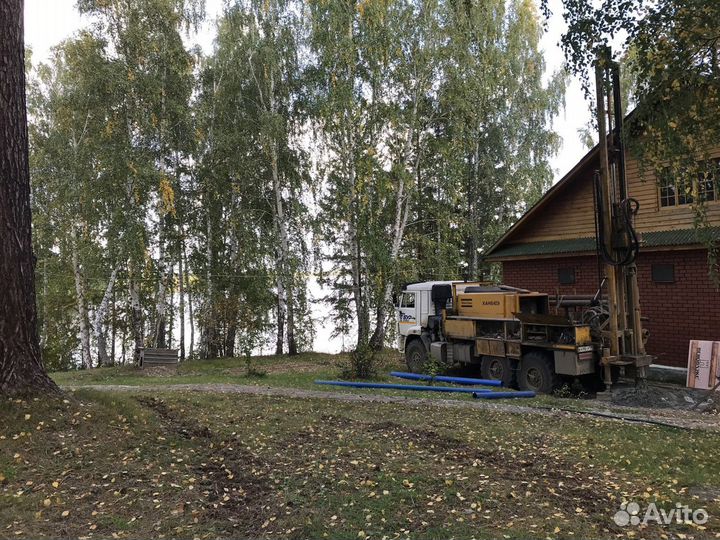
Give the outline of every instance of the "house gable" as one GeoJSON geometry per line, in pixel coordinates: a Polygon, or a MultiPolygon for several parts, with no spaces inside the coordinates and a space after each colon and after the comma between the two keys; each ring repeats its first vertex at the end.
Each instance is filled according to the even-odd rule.
{"type": "MultiPolygon", "coordinates": [[[[486,252],[485,259],[489,261],[498,261],[510,258],[544,255],[548,256],[566,253],[584,253],[594,251],[595,221],[593,178],[594,172],[598,167],[598,147],[596,146],[562,179],[554,186],[512,227],[486,252]]],[[[641,171],[637,160],[627,156],[626,174],[629,195],[639,201],[640,208],[635,221],[636,230],[643,236],[643,248],[667,249],[674,245],[683,246],[704,244],[701,236],[694,230],[695,212],[691,205],[661,207],[656,176],[647,171],[641,171]],[[685,234],[678,235],[671,232],[685,229],[685,234]]],[[[706,213],[713,237],[720,239],[720,185],[716,185],[715,201],[706,202],[706,213]]],[[[720,145],[711,154],[711,158],[720,157],[720,145]]]]}

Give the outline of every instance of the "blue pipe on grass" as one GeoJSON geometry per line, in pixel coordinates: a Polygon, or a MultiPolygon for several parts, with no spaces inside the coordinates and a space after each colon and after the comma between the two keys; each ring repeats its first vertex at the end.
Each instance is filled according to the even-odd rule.
{"type": "Polygon", "coordinates": [[[433,376],[427,375],[393,371],[389,375],[399,378],[413,380],[420,380],[444,382],[465,385],[475,385],[498,386],[502,386],[502,382],[498,380],[468,378],[445,376],[433,376]]]}
{"type": "Polygon", "coordinates": [[[490,390],[449,387],[445,387],[417,385],[394,384],[362,382],[335,381],[321,380],[316,380],[314,384],[359,388],[392,389],[403,390],[439,392],[458,393],[472,393],[470,394],[490,392],[490,390]]]}
{"type": "Polygon", "coordinates": [[[536,396],[535,392],[531,391],[502,392],[496,392],[493,391],[489,392],[473,392],[473,398],[478,399],[489,399],[524,398],[532,398],[536,396]]]}

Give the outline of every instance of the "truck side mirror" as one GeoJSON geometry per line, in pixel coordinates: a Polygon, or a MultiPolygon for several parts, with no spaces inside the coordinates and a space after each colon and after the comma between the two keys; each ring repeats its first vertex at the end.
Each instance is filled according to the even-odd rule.
{"type": "Polygon", "coordinates": [[[395,307],[399,307],[399,300],[397,292],[392,294],[392,298],[393,306],[395,307]]]}

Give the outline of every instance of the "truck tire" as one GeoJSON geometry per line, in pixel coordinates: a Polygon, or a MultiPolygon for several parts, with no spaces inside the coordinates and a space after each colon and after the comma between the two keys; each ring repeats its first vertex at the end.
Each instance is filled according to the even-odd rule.
{"type": "Polygon", "coordinates": [[[559,385],[559,379],[551,363],[545,355],[536,351],[532,351],[523,355],[518,380],[520,389],[532,391],[545,394],[550,394],[559,385]]]}
{"type": "Polygon", "coordinates": [[[405,353],[406,364],[411,373],[422,373],[427,361],[427,351],[423,342],[419,339],[413,339],[406,346],[405,353]]]}
{"type": "Polygon", "coordinates": [[[515,362],[507,358],[490,356],[483,356],[481,362],[481,375],[483,379],[499,380],[502,381],[503,387],[512,388],[517,387],[516,367],[515,362]]]}

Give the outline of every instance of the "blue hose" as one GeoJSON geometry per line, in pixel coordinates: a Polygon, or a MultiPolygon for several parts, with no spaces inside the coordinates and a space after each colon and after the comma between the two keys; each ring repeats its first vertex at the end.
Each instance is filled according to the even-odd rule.
{"type": "Polygon", "coordinates": [[[518,398],[531,398],[536,396],[535,392],[531,391],[519,391],[515,392],[473,392],[473,398],[480,399],[495,399],[518,398]]]}
{"type": "Polygon", "coordinates": [[[462,393],[472,393],[470,394],[490,392],[490,390],[462,388],[452,387],[416,385],[395,384],[359,382],[316,380],[314,384],[359,388],[393,389],[400,390],[426,391],[435,392],[462,393]]]}
{"type": "Polygon", "coordinates": [[[413,380],[418,380],[435,381],[465,385],[502,386],[502,382],[498,380],[467,378],[444,376],[434,376],[394,371],[390,373],[390,375],[399,378],[413,380]]]}

